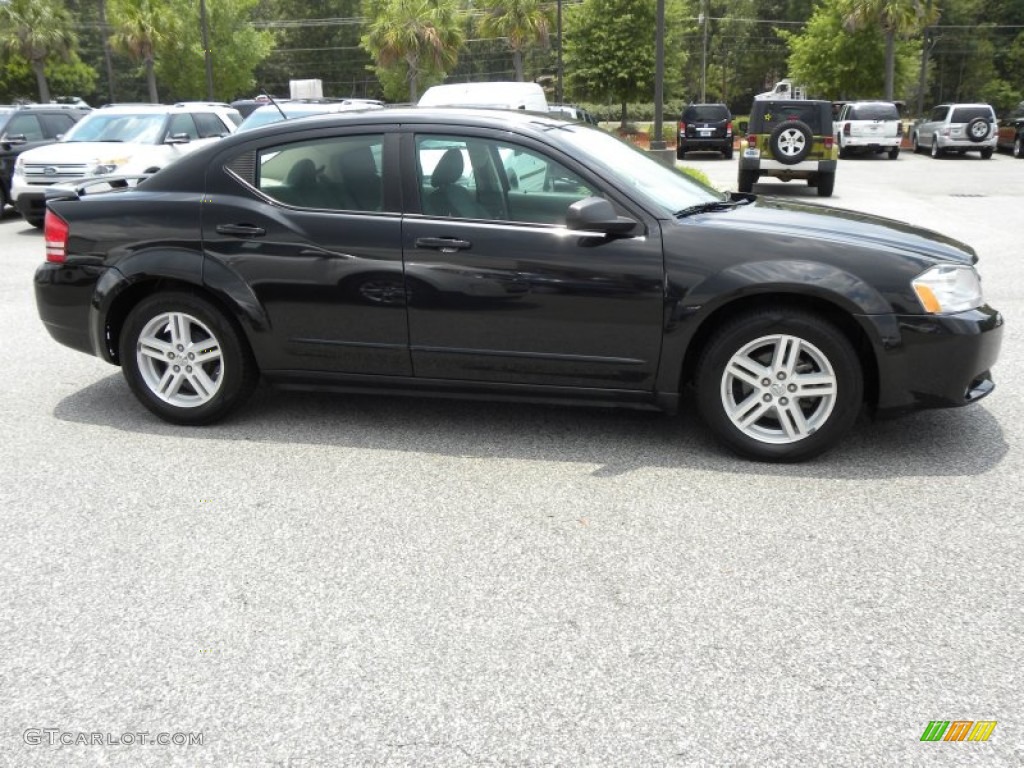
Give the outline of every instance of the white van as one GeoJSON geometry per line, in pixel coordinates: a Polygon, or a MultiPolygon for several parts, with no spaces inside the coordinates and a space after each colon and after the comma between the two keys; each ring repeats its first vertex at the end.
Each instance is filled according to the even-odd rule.
{"type": "Polygon", "coordinates": [[[546,113],[548,109],[547,99],[541,86],[537,83],[517,82],[483,82],[444,84],[430,87],[419,100],[418,106],[467,106],[509,109],[518,109],[546,113]]]}

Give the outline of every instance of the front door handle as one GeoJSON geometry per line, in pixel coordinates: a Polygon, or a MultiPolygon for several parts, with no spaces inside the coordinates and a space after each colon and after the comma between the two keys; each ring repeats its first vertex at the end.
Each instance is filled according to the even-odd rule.
{"type": "Polygon", "coordinates": [[[469,241],[453,238],[422,237],[415,240],[415,247],[422,248],[437,249],[444,253],[453,253],[464,249],[468,249],[472,246],[469,241]]]}
{"type": "Polygon", "coordinates": [[[258,226],[245,224],[222,224],[216,226],[216,232],[220,234],[244,237],[259,237],[263,236],[267,233],[264,228],[258,226]]]}

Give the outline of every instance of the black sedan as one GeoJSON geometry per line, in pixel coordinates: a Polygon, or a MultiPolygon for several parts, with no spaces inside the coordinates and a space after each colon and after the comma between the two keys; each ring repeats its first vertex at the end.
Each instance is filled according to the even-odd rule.
{"type": "Polygon", "coordinates": [[[734,451],[758,460],[793,461],[813,457],[840,441],[865,405],[873,412],[967,405],[991,393],[1004,320],[983,301],[974,251],[963,243],[900,223],[815,205],[714,192],[592,126],[524,113],[410,108],[292,120],[230,137],[190,155],[133,187],[97,193],[87,185],[54,193],[45,222],[46,258],[34,277],[40,318],[56,341],[121,366],[131,390],[156,416],[190,426],[218,420],[243,402],[261,377],[283,387],[560,401],[676,411],[686,390],[715,434],[734,451]]]}

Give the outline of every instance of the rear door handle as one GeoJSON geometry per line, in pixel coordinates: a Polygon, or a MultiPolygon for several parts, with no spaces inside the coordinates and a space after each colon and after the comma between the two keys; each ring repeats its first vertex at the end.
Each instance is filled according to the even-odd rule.
{"type": "Polygon", "coordinates": [[[415,247],[420,248],[436,249],[446,253],[453,253],[461,250],[468,249],[472,246],[469,241],[453,238],[420,237],[415,240],[415,247]]]}
{"type": "Polygon", "coordinates": [[[266,234],[265,229],[254,225],[242,224],[222,224],[216,226],[216,232],[220,234],[244,237],[260,237],[266,234]]]}

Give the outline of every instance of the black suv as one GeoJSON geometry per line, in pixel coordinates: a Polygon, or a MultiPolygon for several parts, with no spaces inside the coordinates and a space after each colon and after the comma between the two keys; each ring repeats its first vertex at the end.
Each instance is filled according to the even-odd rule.
{"type": "Polygon", "coordinates": [[[754,100],[749,125],[740,127],[748,132],[747,141],[739,162],[738,188],[740,192],[749,192],[760,177],[771,176],[787,182],[793,179],[805,179],[809,186],[816,187],[818,196],[829,197],[833,192],[838,155],[834,142],[832,103],[820,100],[754,100]]]}
{"type": "Polygon", "coordinates": [[[81,105],[47,104],[31,105],[0,105],[0,210],[10,202],[10,186],[14,165],[18,155],[23,151],[54,142],[65,133],[80,119],[91,111],[89,107],[81,105]]]}
{"type": "Polygon", "coordinates": [[[677,142],[677,158],[682,160],[686,152],[707,150],[721,152],[725,159],[731,159],[733,152],[733,133],[731,113],[725,104],[690,104],[683,112],[678,123],[677,142]]]}

